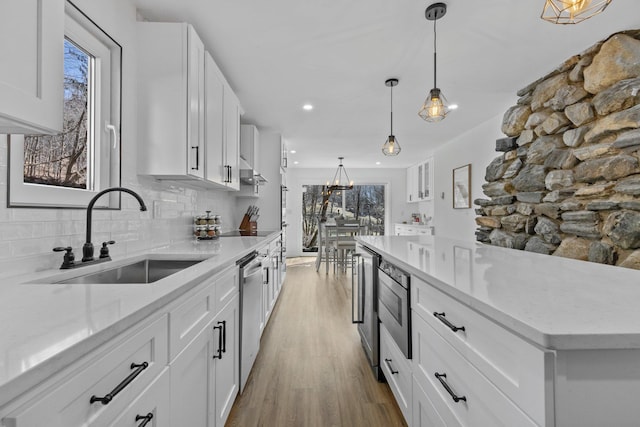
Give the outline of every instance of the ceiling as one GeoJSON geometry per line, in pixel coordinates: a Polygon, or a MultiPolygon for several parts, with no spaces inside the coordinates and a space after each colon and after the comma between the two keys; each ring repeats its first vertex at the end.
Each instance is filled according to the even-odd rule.
{"type": "MultiPolygon", "coordinates": [[[[447,0],[447,15],[437,21],[438,85],[451,103],[460,104],[442,123],[427,123],[416,114],[433,83],[433,23],[425,19],[424,12],[430,1],[399,0],[131,0],[143,18],[152,21],[189,22],[194,26],[239,98],[245,111],[242,122],[254,124],[263,129],[281,133],[289,150],[296,150],[288,156],[290,167],[336,167],[338,156],[344,156],[346,168],[383,167],[406,167],[428,156],[434,149],[486,120],[501,114],[517,100],[516,91],[549,72],[566,59],[616,31],[640,27],[637,0],[614,0],[603,13],[576,25],[554,25],[539,19],[544,0],[447,0]],[[403,150],[397,157],[383,157],[381,148],[390,132],[390,89],[383,84],[387,78],[398,78],[400,83],[393,90],[393,130],[403,150]],[[303,111],[305,102],[314,105],[313,111],[303,111]]],[[[496,128],[496,138],[501,137],[500,129],[496,128]]]]}

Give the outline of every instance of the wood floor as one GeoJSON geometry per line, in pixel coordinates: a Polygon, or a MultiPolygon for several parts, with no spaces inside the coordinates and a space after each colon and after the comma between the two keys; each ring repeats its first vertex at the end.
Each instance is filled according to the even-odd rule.
{"type": "Polygon", "coordinates": [[[351,323],[351,272],[326,275],[322,267],[316,274],[313,258],[289,259],[286,280],[277,304],[262,338],[259,353],[242,395],[237,398],[226,425],[242,427],[263,426],[317,426],[374,427],[407,426],[387,384],[375,381],[362,349],[356,326],[351,323]]]}

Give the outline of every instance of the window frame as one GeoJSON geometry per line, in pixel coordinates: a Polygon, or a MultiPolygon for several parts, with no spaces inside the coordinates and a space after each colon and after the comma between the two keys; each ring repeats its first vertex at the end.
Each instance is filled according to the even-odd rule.
{"type": "MultiPolygon", "coordinates": [[[[68,208],[85,209],[92,197],[100,191],[113,186],[121,186],[121,153],[122,65],[122,46],[72,3],[68,0],[65,5],[65,14],[64,37],[69,40],[94,57],[95,68],[94,73],[96,84],[88,89],[96,91],[88,96],[96,100],[88,107],[95,109],[89,119],[94,121],[88,124],[88,128],[93,130],[93,134],[88,136],[88,140],[94,139],[93,148],[88,146],[87,160],[93,162],[93,178],[87,176],[88,185],[93,181],[92,189],[83,189],[27,183],[24,182],[24,135],[8,135],[8,181],[7,204],[9,208],[27,207],[32,208],[68,208]],[[107,129],[107,124],[113,125],[113,130],[107,129]]],[[[120,209],[121,194],[113,192],[100,199],[95,207],[109,209],[120,209]]]]}

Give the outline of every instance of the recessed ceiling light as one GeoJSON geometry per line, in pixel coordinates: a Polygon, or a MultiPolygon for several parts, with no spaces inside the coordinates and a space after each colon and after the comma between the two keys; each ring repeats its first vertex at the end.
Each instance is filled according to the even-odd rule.
{"type": "Polygon", "coordinates": [[[458,108],[458,105],[456,104],[451,104],[449,107],[450,110],[454,110],[458,108]]]}
{"type": "Polygon", "coordinates": [[[299,164],[299,162],[298,161],[294,161],[294,164],[299,164]]]}
{"type": "Polygon", "coordinates": [[[303,107],[304,110],[309,111],[313,109],[313,105],[309,104],[305,104],[303,107]]]}
{"type": "Polygon", "coordinates": [[[378,161],[374,164],[379,165],[382,163],[379,161],[378,161]]]}
{"type": "Polygon", "coordinates": [[[292,154],[295,154],[296,152],[296,150],[290,150],[291,155],[292,154]]]}

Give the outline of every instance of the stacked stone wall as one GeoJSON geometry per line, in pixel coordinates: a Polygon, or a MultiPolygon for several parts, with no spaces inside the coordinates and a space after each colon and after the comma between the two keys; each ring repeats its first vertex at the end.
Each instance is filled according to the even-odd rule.
{"type": "Polygon", "coordinates": [[[507,137],[496,141],[496,151],[503,153],[487,166],[483,191],[487,198],[477,199],[476,239],[493,245],[626,267],[640,269],[640,30],[617,33],[566,61],[549,74],[518,91],[519,100],[504,115],[502,131],[507,137]]]}

